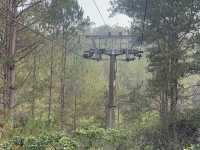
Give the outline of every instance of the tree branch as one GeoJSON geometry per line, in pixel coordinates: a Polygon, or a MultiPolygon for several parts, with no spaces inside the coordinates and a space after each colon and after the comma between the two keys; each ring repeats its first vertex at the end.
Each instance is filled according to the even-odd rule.
{"type": "Polygon", "coordinates": [[[39,1],[38,1],[32,4],[24,9],[20,12],[18,14],[16,17],[17,18],[21,16],[21,15],[35,6],[41,3],[43,1],[41,0],[39,1]]]}
{"type": "Polygon", "coordinates": [[[30,51],[29,49],[24,55],[20,57],[16,60],[15,61],[16,63],[20,61],[30,54],[32,51],[36,49],[39,45],[33,45],[33,46],[30,51]]]}

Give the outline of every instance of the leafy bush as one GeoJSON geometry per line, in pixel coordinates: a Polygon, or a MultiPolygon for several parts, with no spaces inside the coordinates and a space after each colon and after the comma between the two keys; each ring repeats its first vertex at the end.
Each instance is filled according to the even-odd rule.
{"type": "Polygon", "coordinates": [[[85,149],[108,149],[110,150],[115,149],[120,146],[125,146],[127,141],[128,136],[128,132],[127,132],[124,130],[120,130],[110,129],[106,130],[102,128],[91,127],[89,128],[81,129],[78,131],[77,131],[75,135],[80,144],[82,149],[84,148],[85,149]]]}
{"type": "Polygon", "coordinates": [[[57,135],[57,134],[55,135],[44,135],[36,137],[25,137],[27,138],[20,137],[16,137],[11,140],[7,142],[2,145],[1,144],[1,149],[6,150],[14,150],[18,149],[23,150],[44,150],[50,148],[48,147],[53,147],[53,149],[66,150],[76,150],[78,146],[76,142],[72,139],[66,136],[62,135],[57,135]]]}
{"type": "Polygon", "coordinates": [[[128,134],[126,131],[122,130],[118,130],[110,129],[106,130],[102,128],[91,127],[89,128],[81,129],[75,132],[72,138],[62,134],[56,134],[52,135],[46,134],[35,137],[32,136],[28,137],[24,137],[18,136],[13,138],[7,142],[0,146],[1,149],[6,150],[41,150],[49,149],[70,150],[88,150],[92,149],[99,150],[105,150],[109,149],[110,150],[115,149],[119,147],[123,149],[126,145],[128,134]]]}

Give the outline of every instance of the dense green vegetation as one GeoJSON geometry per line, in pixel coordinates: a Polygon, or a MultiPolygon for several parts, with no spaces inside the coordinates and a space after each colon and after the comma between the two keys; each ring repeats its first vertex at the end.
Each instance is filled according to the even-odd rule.
{"type": "MultiPolygon", "coordinates": [[[[130,17],[133,21],[130,29],[117,26],[108,26],[92,27],[92,20],[84,16],[84,12],[77,0],[0,0],[0,150],[43,150],[47,149],[70,150],[200,150],[200,144],[200,78],[199,74],[200,70],[199,30],[200,24],[199,14],[200,10],[200,3],[196,0],[111,0],[112,13],[122,13],[130,17]],[[135,44],[133,47],[144,51],[143,57],[130,62],[122,61],[123,57],[119,57],[117,64],[115,99],[115,120],[116,124],[114,129],[106,129],[106,106],[108,99],[109,62],[106,56],[101,62],[82,58],[82,53],[93,46],[91,41],[84,37],[89,34],[107,35],[109,31],[113,34],[126,33],[128,32],[139,37],[139,41],[142,45],[135,44]]],[[[119,46],[119,43],[105,40],[103,44],[96,40],[96,45],[107,47],[119,46]]]]}
{"type": "Polygon", "coordinates": [[[101,128],[89,127],[91,128],[83,129],[79,130],[75,132],[69,137],[68,137],[64,134],[46,134],[40,135],[36,137],[30,136],[23,137],[19,136],[13,138],[7,142],[1,145],[1,147],[7,150],[16,149],[40,150],[47,149],[64,149],[68,150],[85,149],[115,149],[118,147],[124,147],[127,145],[127,141],[128,137],[125,131],[121,131],[112,129],[106,130],[102,128],[101,128]]]}

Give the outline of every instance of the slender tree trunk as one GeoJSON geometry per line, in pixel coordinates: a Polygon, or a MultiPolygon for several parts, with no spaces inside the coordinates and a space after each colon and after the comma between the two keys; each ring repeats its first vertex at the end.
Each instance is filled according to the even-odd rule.
{"type": "Polygon", "coordinates": [[[76,131],[77,127],[77,97],[75,93],[74,100],[74,119],[73,117],[74,123],[74,131],[76,131]]]}
{"type": "Polygon", "coordinates": [[[118,125],[117,126],[119,130],[120,127],[120,105],[118,103],[117,112],[117,123],[118,125]]]}
{"type": "MultiPolygon", "coordinates": [[[[62,66],[61,78],[60,83],[61,84],[60,87],[60,127],[62,131],[64,127],[64,112],[65,104],[64,100],[65,96],[65,82],[64,84],[65,81],[63,75],[64,77],[64,72],[63,74],[64,71],[62,66]]],[[[64,63],[63,65],[64,61],[64,56],[62,56],[62,64],[60,65],[64,66],[64,63]]]]}
{"type": "Polygon", "coordinates": [[[164,98],[165,95],[164,90],[161,90],[160,93],[160,116],[162,123],[165,119],[165,96],[164,98]]]}
{"type": "Polygon", "coordinates": [[[31,104],[31,112],[32,118],[34,121],[35,117],[35,102],[36,96],[37,92],[36,94],[37,83],[37,79],[36,75],[37,69],[36,56],[37,58],[36,53],[35,51],[34,53],[34,54],[33,58],[34,56],[33,60],[34,58],[33,63],[33,88],[32,86],[33,90],[33,98],[31,104]]]}
{"type": "MultiPolygon", "coordinates": [[[[161,132],[161,136],[162,134],[160,141],[162,143],[158,143],[162,145],[159,146],[163,148],[163,149],[170,150],[169,143],[170,142],[168,142],[170,138],[169,134],[169,130],[168,125],[169,127],[168,114],[169,114],[168,111],[168,92],[167,88],[163,88],[161,91],[160,97],[161,101],[161,105],[160,116],[162,125],[161,132]]],[[[168,85],[168,83],[165,84],[168,85]]]]}
{"type": "MultiPolygon", "coordinates": [[[[1,84],[0,89],[0,93],[1,91],[0,96],[0,108],[1,114],[0,115],[4,115],[3,110],[4,106],[3,108],[4,104],[3,106],[3,87],[1,84]]],[[[0,65],[1,71],[1,77],[0,77],[3,82],[3,72],[4,74],[3,69],[3,65],[0,65]]],[[[1,60],[1,55],[2,49],[0,49],[0,58],[1,60]]]]}
{"type": "Polygon", "coordinates": [[[63,38],[65,47],[62,55],[61,62],[61,78],[60,82],[61,80],[61,85],[60,90],[61,88],[60,95],[60,127],[62,131],[64,128],[64,119],[65,113],[64,115],[65,111],[65,84],[66,68],[66,61],[67,53],[66,44],[66,40],[64,35],[64,31],[63,33],[63,38]]]}
{"type": "Polygon", "coordinates": [[[7,10],[6,26],[6,45],[4,51],[4,60],[5,58],[3,65],[4,79],[3,90],[3,94],[4,108],[5,112],[8,111],[10,112],[9,115],[11,118],[11,114],[14,112],[14,108],[16,104],[15,95],[15,84],[14,86],[15,80],[15,65],[14,60],[16,49],[16,32],[17,28],[15,20],[16,18],[17,8],[17,4],[16,0],[7,0],[6,5],[7,10]]]}
{"type": "Polygon", "coordinates": [[[54,42],[52,41],[51,51],[50,54],[51,52],[50,56],[51,54],[50,62],[51,60],[50,69],[50,74],[49,89],[49,94],[48,109],[48,118],[49,124],[51,122],[51,118],[52,108],[52,95],[53,81],[53,62],[54,56],[53,58],[54,53],[53,55],[54,47],[54,42]]]}
{"type": "MultiPolygon", "coordinates": [[[[166,62],[163,66],[162,70],[163,74],[162,79],[164,79],[160,82],[162,82],[160,89],[160,118],[162,127],[161,130],[161,138],[159,144],[160,144],[159,146],[161,149],[170,150],[171,147],[169,142],[171,138],[170,136],[169,123],[170,123],[169,118],[169,106],[170,98],[169,100],[170,92],[169,94],[170,80],[170,75],[171,67],[169,55],[169,49],[166,48],[166,45],[164,45],[164,47],[162,49],[168,57],[165,58],[165,62],[166,62]]],[[[159,42],[158,43],[160,49],[161,47],[161,46],[159,42]]]]}
{"type": "MultiPolygon", "coordinates": [[[[173,150],[177,150],[179,145],[177,137],[176,126],[175,121],[176,123],[177,115],[177,111],[178,95],[178,86],[177,69],[178,60],[175,55],[174,57],[172,54],[171,58],[170,71],[170,99],[171,97],[170,106],[170,118],[171,128],[169,129],[170,131],[172,147],[170,148],[173,150]]],[[[177,50],[175,45],[174,43],[173,48],[172,46],[174,53],[177,50]]]]}

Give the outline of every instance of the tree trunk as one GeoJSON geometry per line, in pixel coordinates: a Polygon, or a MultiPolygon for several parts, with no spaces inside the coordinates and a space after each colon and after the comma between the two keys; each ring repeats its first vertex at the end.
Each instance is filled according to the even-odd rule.
{"type": "Polygon", "coordinates": [[[6,27],[6,44],[4,52],[4,54],[3,54],[5,59],[3,65],[4,78],[3,89],[3,96],[4,108],[5,112],[9,111],[9,117],[13,117],[10,115],[14,112],[14,108],[16,104],[15,95],[15,84],[14,86],[15,80],[15,65],[14,60],[16,49],[16,34],[17,26],[15,21],[16,17],[17,9],[17,4],[16,0],[7,0],[6,5],[7,10],[6,27]]]}
{"type": "Polygon", "coordinates": [[[31,113],[33,121],[35,118],[35,103],[36,95],[37,93],[36,92],[37,88],[36,90],[37,86],[37,82],[36,73],[37,69],[36,58],[36,52],[34,52],[33,56],[34,54],[33,58],[34,56],[33,60],[34,58],[33,63],[33,88],[32,86],[33,90],[32,88],[33,92],[33,94],[32,92],[33,96],[31,104],[31,113]]]}
{"type": "Polygon", "coordinates": [[[60,127],[62,131],[64,128],[64,119],[65,113],[64,115],[65,111],[65,84],[66,68],[66,61],[67,53],[66,44],[66,40],[64,35],[64,31],[63,34],[63,38],[65,47],[64,49],[61,58],[62,56],[61,61],[61,78],[60,82],[61,80],[60,95],[60,127]]]}
{"type": "Polygon", "coordinates": [[[50,62],[51,60],[50,69],[50,74],[49,89],[49,94],[48,109],[48,118],[49,124],[51,122],[51,118],[52,108],[52,93],[53,79],[53,61],[54,57],[53,56],[54,47],[54,43],[52,40],[52,45],[50,55],[51,55],[50,62]]]}
{"type": "MultiPolygon", "coordinates": [[[[178,149],[179,144],[178,142],[176,128],[176,124],[175,124],[177,117],[177,111],[178,95],[178,86],[177,69],[178,60],[175,55],[174,57],[172,54],[171,58],[170,69],[170,99],[171,97],[170,106],[170,121],[171,127],[169,128],[171,139],[171,149],[174,150],[178,149]]],[[[173,51],[176,52],[176,48],[173,48],[173,51]]]]}
{"type": "Polygon", "coordinates": [[[74,131],[76,131],[77,127],[77,97],[75,93],[74,100],[74,119],[73,117],[74,123],[74,131]]]}
{"type": "Polygon", "coordinates": [[[165,124],[167,120],[165,119],[167,119],[168,109],[168,97],[167,99],[168,94],[167,96],[167,91],[164,89],[160,91],[160,102],[161,100],[160,109],[160,115],[161,121],[165,124]]]}

